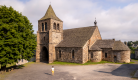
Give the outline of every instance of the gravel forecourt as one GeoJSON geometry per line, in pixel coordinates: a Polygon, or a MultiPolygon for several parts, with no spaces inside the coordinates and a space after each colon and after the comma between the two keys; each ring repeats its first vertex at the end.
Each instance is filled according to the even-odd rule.
{"type": "Polygon", "coordinates": [[[45,63],[34,63],[29,65],[26,67],[21,68],[23,69],[19,69],[9,72],[9,73],[5,78],[4,80],[137,80],[131,77],[132,72],[136,71],[138,69],[138,65],[136,64],[112,64],[108,63],[104,64],[90,65],[79,65],[75,66],[61,65],[54,65],[55,71],[55,73],[53,77],[51,74],[51,69],[52,65],[49,65],[45,63]]]}

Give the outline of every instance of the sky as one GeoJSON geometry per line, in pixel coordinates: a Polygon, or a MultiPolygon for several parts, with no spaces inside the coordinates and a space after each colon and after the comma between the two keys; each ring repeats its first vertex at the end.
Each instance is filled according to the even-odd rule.
{"type": "Polygon", "coordinates": [[[121,40],[122,42],[127,41],[138,41],[138,0],[0,0],[0,5],[6,5],[7,7],[12,6],[15,10],[20,12],[21,13],[25,16],[27,16],[33,26],[34,32],[36,35],[38,28],[38,20],[44,16],[51,2],[51,5],[53,9],[56,14],[56,16],[60,18],[63,22],[63,29],[79,28],[82,27],[94,26],[95,16],[96,18],[97,23],[102,39],[110,39],[121,40]]]}

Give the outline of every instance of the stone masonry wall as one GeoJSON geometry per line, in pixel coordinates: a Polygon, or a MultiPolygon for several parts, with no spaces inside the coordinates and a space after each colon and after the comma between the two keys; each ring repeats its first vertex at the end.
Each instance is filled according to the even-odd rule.
{"type": "Polygon", "coordinates": [[[121,62],[129,63],[130,61],[130,51],[113,51],[113,54],[114,56],[117,55],[117,61],[123,63],[121,62]]]}
{"type": "Polygon", "coordinates": [[[56,61],[55,47],[62,39],[63,41],[63,22],[51,19],[48,19],[44,20],[38,21],[38,28],[37,41],[37,45],[36,49],[37,47],[36,52],[36,62],[40,62],[40,61],[42,57],[43,56],[44,56],[42,53],[42,47],[46,46],[47,50],[48,48],[49,56],[49,63],[52,63],[55,59],[56,61]],[[57,24],[59,24],[59,29],[58,31],[56,27],[56,30],[54,28],[53,30],[53,25],[55,22],[57,27],[57,24]],[[47,30],[45,30],[45,22],[47,22],[47,30]],[[44,23],[44,31],[42,31],[42,23],[44,23]]]}
{"type": "Polygon", "coordinates": [[[50,25],[49,38],[49,56],[50,54],[49,59],[49,63],[52,63],[55,59],[56,61],[56,56],[55,47],[58,43],[59,45],[59,41],[60,43],[63,39],[63,22],[52,19],[50,19],[50,25]],[[56,23],[56,31],[53,27],[54,23],[56,23]],[[59,24],[59,30],[57,30],[57,24],[59,24]]]}
{"type": "Polygon", "coordinates": [[[36,62],[40,62],[40,43],[39,36],[39,32],[37,30],[37,41],[36,54],[36,62]]]}
{"type": "Polygon", "coordinates": [[[102,59],[102,51],[89,51],[89,60],[93,62],[100,62],[102,59]],[[93,54],[93,57],[90,56],[93,54]]]}
{"type": "Polygon", "coordinates": [[[101,40],[102,39],[100,33],[98,29],[98,28],[97,26],[93,34],[89,40],[89,49],[96,41],[97,40],[101,40]]]}
{"type": "Polygon", "coordinates": [[[83,52],[82,48],[75,48],[77,47],[71,48],[67,47],[65,48],[56,48],[56,58],[58,61],[67,62],[81,63],[82,63],[82,52],[83,52]],[[72,58],[72,50],[74,50],[74,58],[72,58]],[[59,50],[61,50],[61,59],[59,56],[59,50]]]}
{"type": "Polygon", "coordinates": [[[83,49],[83,63],[86,63],[88,60],[88,45],[89,41],[87,41],[85,45],[84,45],[82,49],[83,49]]]}
{"type": "Polygon", "coordinates": [[[50,19],[48,19],[44,20],[38,21],[38,31],[41,32],[46,32],[50,30],[50,19]],[[47,22],[47,31],[45,31],[45,22],[47,22]],[[44,25],[44,31],[42,31],[42,22],[44,25]]]}
{"type": "Polygon", "coordinates": [[[110,49],[102,49],[102,60],[111,61],[112,61],[112,49],[108,48],[110,49]],[[105,57],[105,53],[107,53],[107,57],[105,57]]]}

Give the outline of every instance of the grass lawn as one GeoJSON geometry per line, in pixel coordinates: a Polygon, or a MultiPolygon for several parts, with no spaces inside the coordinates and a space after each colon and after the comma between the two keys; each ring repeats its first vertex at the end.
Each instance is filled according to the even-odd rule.
{"type": "Polygon", "coordinates": [[[138,61],[138,59],[132,59],[130,60],[138,61]]]}
{"type": "Polygon", "coordinates": [[[101,64],[107,63],[120,64],[133,64],[135,62],[125,63],[117,63],[106,61],[97,62],[93,62],[89,61],[83,64],[78,63],[74,63],[66,62],[54,61],[55,62],[48,64],[51,65],[88,65],[101,64]]]}

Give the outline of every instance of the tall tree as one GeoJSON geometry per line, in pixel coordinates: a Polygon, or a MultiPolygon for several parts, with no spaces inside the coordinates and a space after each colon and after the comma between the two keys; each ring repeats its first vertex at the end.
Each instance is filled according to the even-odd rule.
{"type": "Polygon", "coordinates": [[[32,27],[34,26],[30,23],[30,22],[27,17],[22,15],[22,13],[20,13],[12,8],[13,7],[0,6],[0,59],[1,69],[4,70],[6,69],[6,65],[9,64],[13,64],[11,63],[17,62],[18,58],[20,60],[22,58],[27,60],[31,60],[30,59],[33,55],[34,51],[36,48],[36,37],[33,33],[34,31],[32,27]]]}

